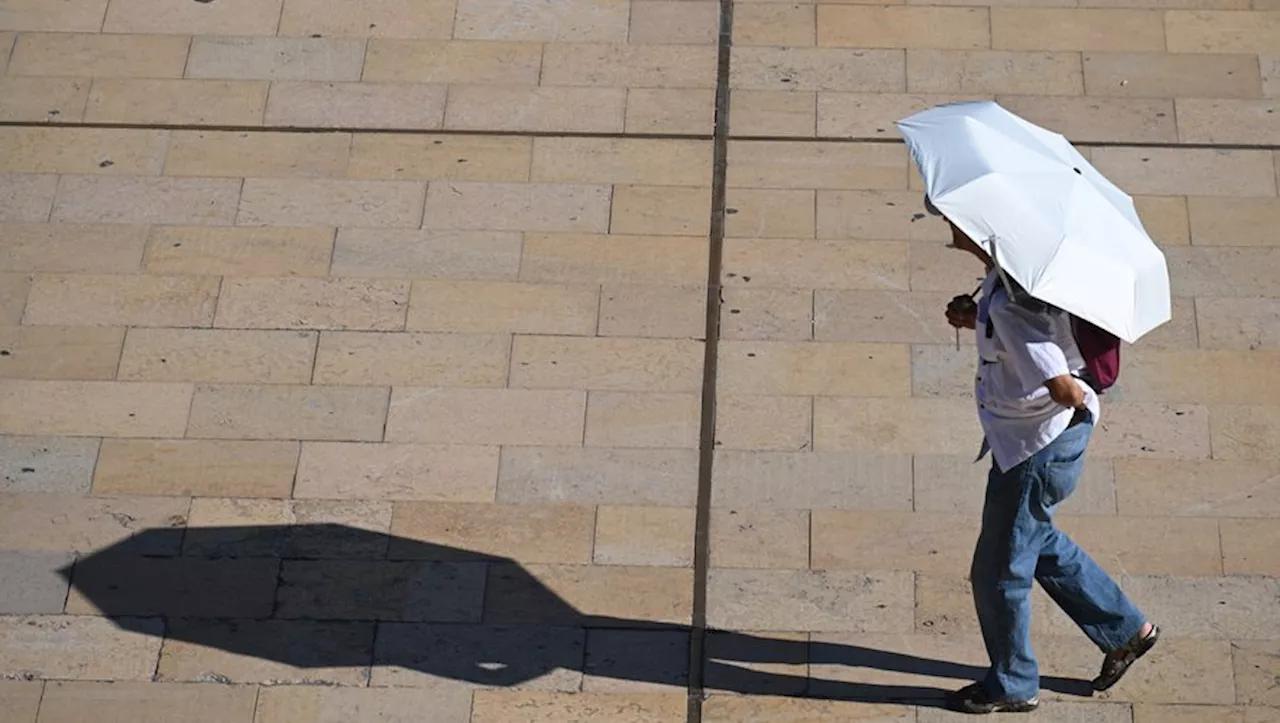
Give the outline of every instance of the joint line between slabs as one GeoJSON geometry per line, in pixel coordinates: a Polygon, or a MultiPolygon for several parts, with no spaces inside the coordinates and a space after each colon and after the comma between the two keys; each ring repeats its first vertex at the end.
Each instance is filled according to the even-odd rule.
{"type": "MultiPolygon", "coordinates": [[[[502,137],[670,140],[761,142],[834,143],[902,145],[904,141],[897,137],[751,135],[731,135],[717,127],[715,133],[643,133],[572,131],[538,131],[429,128],[387,128],[202,124],[153,124],[118,122],[48,122],[0,120],[0,128],[35,128],[117,130],[154,130],[245,133],[391,135],[502,137]]],[[[1240,143],[1125,141],[1084,141],[1068,139],[1074,146],[1092,148],[1112,148],[1280,152],[1280,143],[1240,143]]],[[[717,119],[721,116],[719,82],[717,86],[717,119]]]]}
{"type": "Polygon", "coordinates": [[[726,186],[729,133],[729,81],[734,0],[720,0],[716,89],[711,203],[709,224],[704,353],[699,440],[699,460],[694,534],[693,587],[688,669],[687,723],[701,723],[705,688],[708,576],[710,552],[710,510],[712,494],[712,477],[715,451],[718,353],[722,299],[720,280],[725,230],[726,186]]]}

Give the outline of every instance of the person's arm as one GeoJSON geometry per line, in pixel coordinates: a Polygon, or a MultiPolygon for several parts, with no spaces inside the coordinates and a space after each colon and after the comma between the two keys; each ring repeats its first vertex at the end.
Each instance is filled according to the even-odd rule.
{"type": "Polygon", "coordinates": [[[1084,392],[1072,374],[1064,352],[1054,338],[1052,331],[1052,320],[1048,314],[1032,312],[1013,303],[1003,303],[992,309],[990,316],[996,333],[1004,343],[1011,367],[1027,391],[1042,385],[1047,388],[1052,399],[1058,404],[1071,409],[1084,408],[1086,399],[1084,392]]]}
{"type": "Polygon", "coordinates": [[[1051,397],[1055,402],[1065,407],[1076,409],[1081,409],[1085,407],[1086,397],[1083,390],[1077,382],[1074,376],[1069,374],[1056,376],[1046,381],[1045,385],[1048,389],[1051,397]]]}

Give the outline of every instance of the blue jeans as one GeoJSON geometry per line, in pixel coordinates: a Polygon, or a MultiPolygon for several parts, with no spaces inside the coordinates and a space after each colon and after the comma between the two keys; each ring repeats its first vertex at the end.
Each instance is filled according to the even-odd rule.
{"type": "Polygon", "coordinates": [[[1053,525],[1053,510],[1074,491],[1083,468],[1085,451],[1093,429],[1091,418],[1072,426],[1035,456],[1003,473],[994,464],[988,482],[980,534],[971,569],[973,594],[984,641],[992,666],[985,681],[988,694],[995,700],[1027,700],[1039,694],[1039,670],[1030,642],[1031,613],[1030,594],[1034,579],[1104,653],[1117,649],[1139,633],[1146,619],[1115,583],[1077,544],[1053,525]]]}

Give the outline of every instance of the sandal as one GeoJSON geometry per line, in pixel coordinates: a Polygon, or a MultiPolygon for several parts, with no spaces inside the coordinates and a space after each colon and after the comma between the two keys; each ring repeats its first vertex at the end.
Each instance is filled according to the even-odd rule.
{"type": "Polygon", "coordinates": [[[1039,705],[1039,696],[1023,701],[1001,701],[993,700],[987,692],[985,685],[979,682],[970,685],[951,694],[948,698],[948,707],[955,711],[970,714],[1010,713],[1029,712],[1036,710],[1039,705]]]}
{"type": "Polygon", "coordinates": [[[1144,636],[1140,633],[1122,647],[1107,654],[1104,660],[1100,674],[1091,683],[1094,690],[1099,692],[1107,690],[1116,684],[1124,675],[1132,664],[1148,652],[1157,643],[1159,636],[1159,628],[1153,624],[1149,632],[1144,636]]]}

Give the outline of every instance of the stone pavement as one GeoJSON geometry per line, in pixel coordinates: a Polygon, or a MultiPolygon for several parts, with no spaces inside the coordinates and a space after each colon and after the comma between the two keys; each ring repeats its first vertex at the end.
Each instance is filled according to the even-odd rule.
{"type": "Polygon", "coordinates": [[[719,3],[703,0],[0,0],[0,495],[0,722],[432,723],[943,722],[935,697],[978,673],[985,661],[965,581],[985,470],[969,463],[979,437],[970,396],[973,354],[941,320],[945,301],[975,284],[977,270],[920,211],[921,188],[891,121],[953,98],[991,98],[1082,143],[1098,168],[1131,193],[1170,262],[1175,320],[1129,351],[1090,454],[1089,472],[1061,521],[1164,627],[1165,641],[1110,694],[1086,698],[1074,680],[1093,676],[1101,656],[1038,591],[1036,626],[1049,703],[1029,720],[1069,723],[1276,723],[1280,716],[1280,9],[1275,0],[945,0],[889,4],[733,1],[730,65],[718,66],[719,3]],[[720,311],[707,372],[708,268],[723,253],[710,308],[720,311]],[[694,549],[703,495],[709,558],[694,549]],[[727,124],[715,129],[717,89],[729,91],[727,124]],[[705,660],[688,661],[706,626],[705,660]]]}

